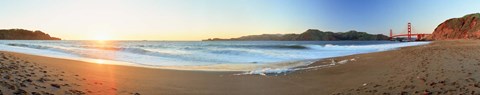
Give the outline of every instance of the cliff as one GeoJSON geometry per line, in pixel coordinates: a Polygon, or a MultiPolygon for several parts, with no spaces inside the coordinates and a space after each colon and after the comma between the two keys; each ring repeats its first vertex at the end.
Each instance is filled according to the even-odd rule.
{"type": "Polygon", "coordinates": [[[36,31],[32,31],[23,29],[0,29],[0,40],[61,40],[60,38],[52,37],[50,35],[37,30],[36,31]]]}
{"type": "Polygon", "coordinates": [[[300,34],[270,34],[254,35],[244,36],[237,38],[224,39],[216,38],[204,40],[205,41],[324,41],[345,40],[388,40],[388,37],[384,35],[380,34],[375,35],[373,34],[369,34],[365,32],[359,32],[354,30],[346,32],[335,32],[337,33],[331,32],[327,32],[321,31],[317,29],[308,29],[308,30],[300,34]]]}
{"type": "Polygon", "coordinates": [[[480,39],[480,25],[476,23],[480,22],[480,13],[476,13],[474,14],[470,14],[460,18],[455,18],[449,19],[445,21],[439,25],[437,27],[432,34],[432,35],[426,38],[428,40],[441,40],[460,39],[480,39]]]}

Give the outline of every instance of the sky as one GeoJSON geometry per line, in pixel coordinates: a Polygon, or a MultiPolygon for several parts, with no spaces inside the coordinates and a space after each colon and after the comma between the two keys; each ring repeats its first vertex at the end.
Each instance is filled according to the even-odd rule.
{"type": "Polygon", "coordinates": [[[53,36],[68,40],[93,40],[97,39],[114,40],[198,40],[210,38],[227,38],[238,37],[246,35],[271,34],[301,33],[308,29],[318,29],[324,31],[343,32],[351,30],[363,31],[374,34],[383,34],[388,35],[390,28],[396,33],[406,33],[407,23],[411,21],[414,33],[431,33],[438,24],[450,18],[461,17],[467,14],[480,12],[480,0],[0,0],[0,29],[18,28],[32,30],[40,30],[53,36]]]}

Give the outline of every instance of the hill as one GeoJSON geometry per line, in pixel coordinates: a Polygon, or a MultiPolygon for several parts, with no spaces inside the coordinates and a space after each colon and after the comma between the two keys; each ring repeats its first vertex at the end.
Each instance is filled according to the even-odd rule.
{"type": "Polygon", "coordinates": [[[469,14],[464,16],[460,18],[453,18],[449,19],[438,25],[432,34],[432,35],[426,38],[428,40],[441,40],[460,39],[480,39],[480,25],[476,23],[480,22],[480,13],[475,13],[473,14],[469,14]]]}
{"type": "Polygon", "coordinates": [[[50,35],[38,30],[34,31],[22,29],[0,29],[0,40],[61,40],[60,38],[52,37],[50,35]]]}
{"type": "Polygon", "coordinates": [[[224,39],[216,38],[212,38],[204,40],[205,41],[326,41],[345,40],[388,40],[388,36],[387,36],[380,34],[369,34],[365,32],[360,32],[353,30],[346,32],[327,32],[321,31],[317,29],[308,29],[308,30],[300,34],[270,34],[254,35],[244,36],[237,38],[224,39]]]}

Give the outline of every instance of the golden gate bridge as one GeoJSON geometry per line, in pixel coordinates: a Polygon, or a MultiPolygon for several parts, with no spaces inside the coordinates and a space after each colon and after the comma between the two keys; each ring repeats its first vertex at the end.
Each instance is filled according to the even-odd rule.
{"type": "Polygon", "coordinates": [[[408,22],[407,29],[407,34],[395,34],[394,36],[392,29],[390,29],[390,40],[395,41],[420,41],[424,39],[421,39],[427,36],[432,34],[418,33],[416,33],[412,34],[412,29],[411,24],[412,23],[408,22]],[[412,36],[415,37],[416,35],[416,39],[414,40],[412,40],[412,36]]]}

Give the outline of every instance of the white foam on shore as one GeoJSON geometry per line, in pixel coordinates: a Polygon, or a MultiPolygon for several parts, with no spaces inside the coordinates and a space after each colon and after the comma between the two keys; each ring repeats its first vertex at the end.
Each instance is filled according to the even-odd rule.
{"type": "MultiPolygon", "coordinates": [[[[236,74],[237,75],[266,75],[273,74],[271,75],[285,74],[289,72],[297,71],[302,70],[315,69],[329,67],[344,64],[348,63],[350,61],[356,61],[355,57],[351,59],[347,59],[336,62],[335,60],[331,59],[330,58],[331,62],[330,64],[319,65],[306,67],[298,68],[296,68],[300,66],[293,67],[279,68],[265,68],[249,71],[248,71],[244,73],[236,74]]],[[[431,42],[419,42],[421,43],[406,44],[398,45],[398,44],[393,47],[391,47],[385,48],[385,46],[379,45],[378,47],[364,46],[348,46],[351,47],[365,47],[378,48],[380,49],[376,52],[381,51],[383,51],[397,49],[401,47],[412,46],[422,45],[430,43],[431,42]]],[[[335,45],[328,45],[328,47],[335,47],[335,45]]],[[[309,65],[311,64],[305,64],[305,66],[309,65]]],[[[311,63],[313,63],[312,61],[311,63]]]]}
{"type": "MultiPolygon", "coordinates": [[[[308,66],[309,65],[313,63],[315,61],[309,62],[310,64],[304,64],[304,66],[307,66],[309,67],[304,67],[296,66],[280,68],[265,68],[256,70],[248,71],[244,73],[236,74],[237,75],[255,75],[253,74],[260,75],[267,75],[272,74],[274,75],[283,74],[285,75],[286,73],[301,70],[315,69],[329,67],[338,65],[342,64],[346,64],[349,60],[347,59],[336,62],[332,59],[330,59],[331,61],[331,63],[327,64],[312,66],[308,66]]],[[[352,60],[356,60],[354,59],[349,59],[352,60]]]]}

